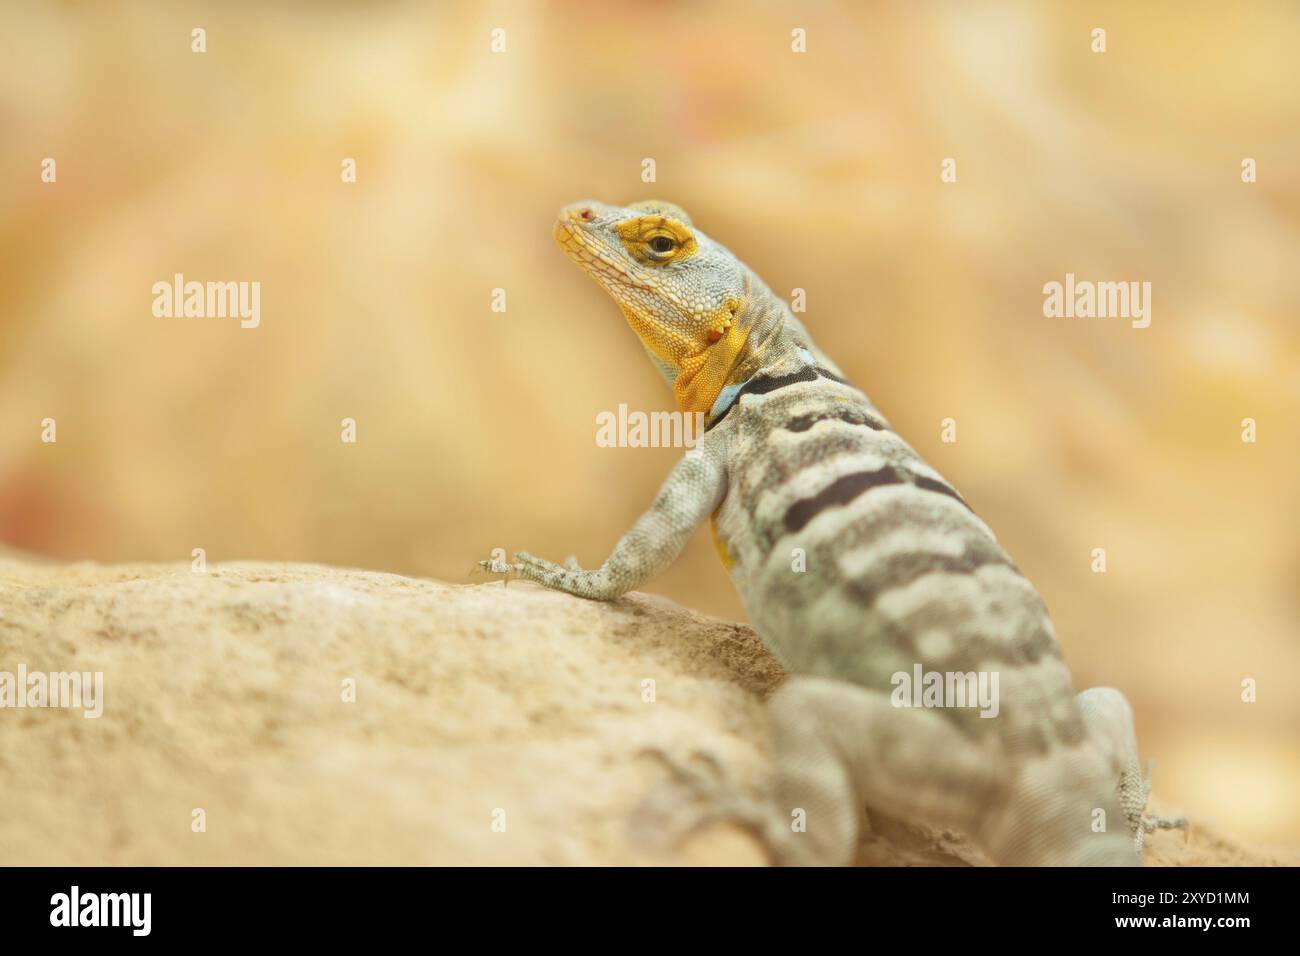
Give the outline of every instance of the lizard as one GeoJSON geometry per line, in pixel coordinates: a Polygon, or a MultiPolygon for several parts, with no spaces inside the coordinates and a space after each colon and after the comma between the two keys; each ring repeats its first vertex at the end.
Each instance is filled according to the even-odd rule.
{"type": "Polygon", "coordinates": [[[706,519],[754,630],[789,675],[767,701],[774,772],[772,803],[758,827],[777,863],[849,865],[873,811],[967,833],[996,863],[1010,865],[1137,865],[1146,832],[1186,822],[1144,815],[1151,780],[1139,768],[1132,709],[1120,690],[1101,686],[1075,694],[1044,601],[958,491],[909,446],[871,402],[818,347],[792,310],[749,268],[672,203],[654,200],[618,206],[587,199],[561,208],[552,232],[561,249],[611,296],[672,391],[678,411],[707,415],[703,439],[677,462],[650,506],[596,569],[584,570],[573,557],[558,565],[523,550],[491,567],[588,599],[612,601],[669,566],[706,519]],[[997,708],[911,706],[899,689],[911,674],[936,674],[957,686],[969,677],[992,676],[997,708]]]}

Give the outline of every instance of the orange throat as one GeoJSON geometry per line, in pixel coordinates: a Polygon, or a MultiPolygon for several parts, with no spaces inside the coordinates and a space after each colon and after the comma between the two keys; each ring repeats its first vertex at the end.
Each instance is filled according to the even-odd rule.
{"type": "Polygon", "coordinates": [[[719,339],[702,352],[684,359],[674,385],[674,397],[679,410],[685,412],[701,412],[706,414],[711,410],[747,343],[750,328],[731,323],[721,334],[719,339]]]}

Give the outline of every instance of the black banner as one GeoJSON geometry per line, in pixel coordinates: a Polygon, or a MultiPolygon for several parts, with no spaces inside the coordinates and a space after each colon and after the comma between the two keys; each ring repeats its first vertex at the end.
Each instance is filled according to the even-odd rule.
{"type": "Polygon", "coordinates": [[[615,919],[633,934],[681,925],[697,943],[701,936],[732,939],[769,932],[774,920],[787,932],[844,933],[865,943],[879,937],[918,934],[913,938],[989,940],[988,933],[1052,930],[1059,942],[1081,934],[1167,938],[1195,935],[1226,942],[1260,928],[1278,929],[1294,878],[1290,871],[1256,869],[1019,870],[1013,869],[681,870],[385,869],[13,868],[0,871],[0,921],[6,942],[93,944],[106,940],[230,943],[281,938],[299,943],[372,942],[394,934],[463,932],[472,926],[495,942],[517,935],[540,943],[579,936],[613,943],[602,927],[615,919]]]}

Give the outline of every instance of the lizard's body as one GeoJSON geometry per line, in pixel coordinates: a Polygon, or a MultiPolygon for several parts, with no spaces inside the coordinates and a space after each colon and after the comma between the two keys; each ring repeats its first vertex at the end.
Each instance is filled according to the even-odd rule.
{"type": "Polygon", "coordinates": [[[672,471],[654,504],[594,572],[518,554],[514,570],[541,583],[587,597],[612,600],[670,564],[698,525],[712,516],[717,543],[756,631],[791,675],[770,703],[780,812],[806,818],[806,832],[769,828],[774,851],[783,862],[852,862],[865,807],[963,829],[1002,863],[1136,863],[1145,830],[1169,821],[1143,821],[1147,785],[1138,769],[1131,711],[1120,693],[1103,687],[1075,696],[1042,600],[957,492],[895,433],[863,393],[849,385],[782,301],[728,251],[694,228],[682,210],[661,202],[622,208],[586,201],[563,209],[554,233],[564,250],[612,295],[674,391],[679,410],[707,412],[705,440],[672,471]],[[997,714],[982,718],[977,707],[911,708],[890,702],[897,674],[913,675],[918,664],[923,673],[997,675],[997,714]]]}

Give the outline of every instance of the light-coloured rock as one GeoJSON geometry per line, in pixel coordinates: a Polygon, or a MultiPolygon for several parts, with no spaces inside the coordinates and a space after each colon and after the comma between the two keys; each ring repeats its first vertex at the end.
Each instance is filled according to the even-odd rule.
{"type": "MultiPolygon", "coordinates": [[[[708,618],[647,594],[599,605],[518,582],[456,586],[380,573],[301,564],[227,563],[196,574],[186,565],[68,565],[0,555],[0,671],[103,671],[103,716],[89,719],[76,709],[0,709],[0,864],[514,864],[763,863],[761,846],[742,829],[719,825],[673,839],[700,807],[694,795],[653,749],[756,793],[767,773],[762,699],[781,679],[781,671],[747,627],[708,618]],[[205,811],[205,832],[192,830],[195,809],[205,811]],[[344,700],[347,681],[355,681],[355,703],[344,700]]],[[[862,862],[893,864],[985,862],[960,836],[879,820],[863,847],[862,862]]],[[[1191,834],[1155,834],[1148,863],[1282,862],[1195,827],[1191,834]]]]}

